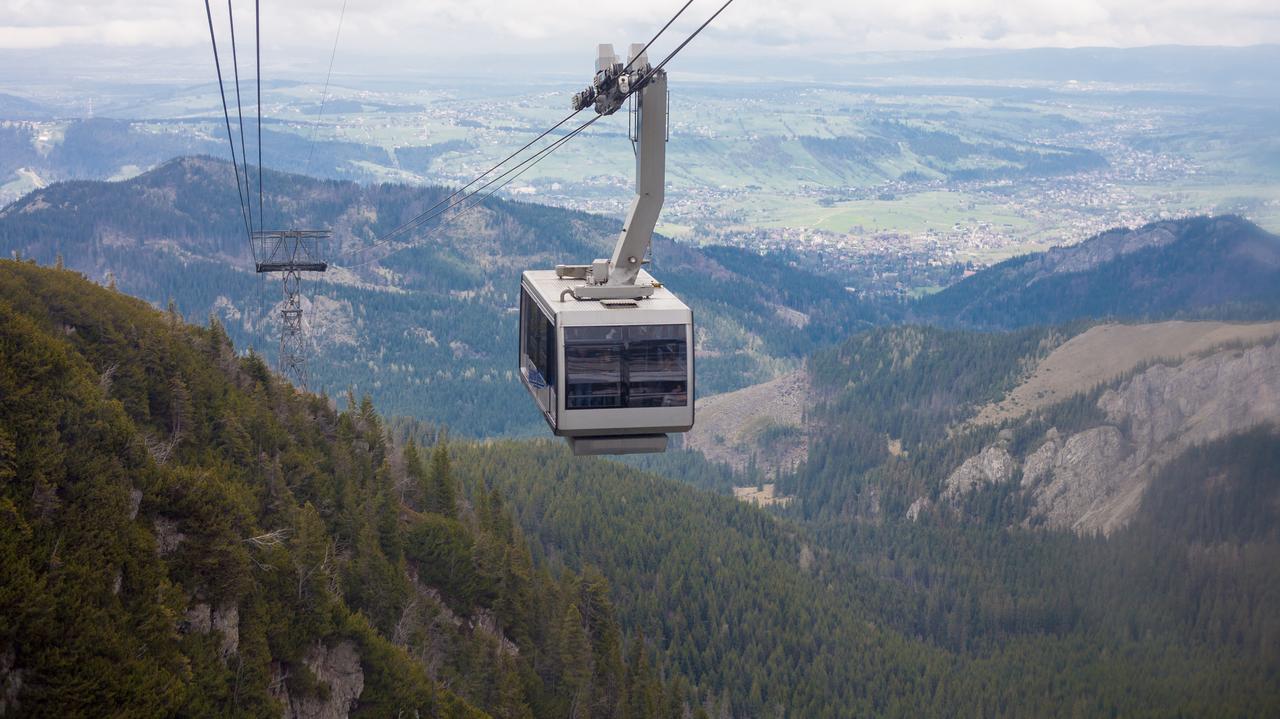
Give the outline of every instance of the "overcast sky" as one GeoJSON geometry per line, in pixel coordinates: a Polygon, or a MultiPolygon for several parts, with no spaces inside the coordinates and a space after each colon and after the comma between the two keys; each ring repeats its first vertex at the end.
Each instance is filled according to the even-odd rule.
{"type": "MultiPolygon", "coordinates": [[[[688,52],[702,57],[743,55],[835,58],[856,52],[998,47],[1142,46],[1155,44],[1242,45],[1280,42],[1280,1],[1270,0],[736,0],[688,52]]],[[[592,56],[595,42],[623,43],[647,39],[683,2],[676,0],[607,3],[578,0],[348,0],[338,56],[350,63],[366,58],[411,60],[463,56],[559,55],[571,50],[592,56]]],[[[182,55],[207,50],[208,39],[204,5],[200,0],[0,0],[0,50],[64,48],[91,63],[95,48],[169,48],[182,55]]],[[[263,0],[264,63],[304,68],[327,62],[343,0],[263,0]]],[[[668,49],[718,7],[722,0],[696,0],[659,45],[668,49]]],[[[253,0],[235,0],[240,43],[250,40],[253,0]]],[[[216,22],[225,27],[226,0],[212,0],[216,22]]]]}

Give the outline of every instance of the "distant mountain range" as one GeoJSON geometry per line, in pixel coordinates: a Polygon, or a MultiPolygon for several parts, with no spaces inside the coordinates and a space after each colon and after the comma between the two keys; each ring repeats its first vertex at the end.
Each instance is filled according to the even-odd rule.
{"type": "MultiPolygon", "coordinates": [[[[339,392],[350,386],[370,392],[387,413],[435,417],[465,435],[540,431],[540,421],[513,376],[516,293],[520,271],[607,256],[620,224],[605,218],[538,205],[492,200],[457,224],[426,228],[398,243],[367,249],[380,236],[428,207],[447,192],[440,187],[366,186],[267,172],[268,226],[332,227],[335,234],[329,273],[305,280],[306,322],[315,346],[313,369],[316,386],[339,392]],[[458,396],[483,397],[483,402],[458,403],[458,396]]],[[[254,275],[230,164],[200,157],[174,160],[131,180],[115,183],[87,181],[56,183],[0,210],[0,250],[52,264],[59,255],[67,266],[164,307],[171,298],[186,317],[199,322],[216,313],[240,347],[255,347],[273,360],[278,339],[279,286],[254,275]]],[[[659,238],[654,244],[652,272],[693,306],[699,323],[698,389],[710,394],[768,379],[777,371],[799,366],[805,354],[860,327],[885,320],[884,310],[860,302],[833,280],[817,278],[780,260],[729,248],[698,249],[659,238]]]]}
{"type": "Polygon", "coordinates": [[[1135,230],[1117,229],[1072,246],[1016,257],[977,273],[917,303],[913,316],[922,321],[955,326],[991,329],[1062,323],[1078,319],[1116,318],[1133,320],[1201,317],[1249,319],[1280,317],[1280,238],[1239,217],[1225,216],[1156,222],[1135,230]]]}
{"type": "Polygon", "coordinates": [[[51,117],[52,113],[40,104],[24,98],[6,93],[0,93],[0,118],[12,120],[30,120],[45,119],[51,117]]]}

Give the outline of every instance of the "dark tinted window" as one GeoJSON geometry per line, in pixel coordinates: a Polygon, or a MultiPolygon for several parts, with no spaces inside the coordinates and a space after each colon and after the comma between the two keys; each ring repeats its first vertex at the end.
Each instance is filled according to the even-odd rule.
{"type": "Polygon", "coordinates": [[[669,407],[687,407],[688,398],[686,329],[684,325],[645,325],[641,326],[565,327],[566,409],[669,407]]]}
{"type": "Polygon", "coordinates": [[[521,293],[521,351],[536,372],[537,377],[532,370],[529,374],[530,382],[536,386],[543,386],[555,383],[555,330],[550,320],[541,310],[523,287],[521,293]]]}

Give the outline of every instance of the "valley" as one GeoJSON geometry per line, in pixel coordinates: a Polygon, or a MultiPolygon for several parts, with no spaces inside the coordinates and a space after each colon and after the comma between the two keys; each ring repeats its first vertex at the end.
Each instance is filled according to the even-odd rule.
{"type": "MultiPolygon", "coordinates": [[[[987,59],[1004,72],[957,78],[945,57],[909,63],[867,62],[837,69],[846,81],[813,82],[807,75],[761,78],[745,72],[717,82],[697,73],[672,85],[671,154],[683,158],[672,170],[660,233],[691,245],[722,245],[781,255],[866,294],[893,297],[916,296],[953,283],[964,273],[1028,251],[1076,243],[1108,229],[1197,214],[1240,214],[1273,231],[1280,230],[1280,181],[1271,80],[1254,70],[1276,62],[1272,46],[1236,50],[1236,86],[1222,87],[1211,69],[1224,58],[1184,47],[1173,62],[1154,50],[1130,49],[1125,65],[1137,68],[1130,83],[1083,82],[1023,61],[1020,53],[997,53],[987,59]]],[[[264,161],[271,169],[366,183],[458,186],[559,118],[575,84],[558,75],[532,78],[520,91],[477,78],[435,78],[431,84],[357,75],[326,89],[311,81],[276,82],[264,86],[264,161]]],[[[97,115],[84,121],[71,98],[37,85],[25,111],[0,120],[0,203],[16,199],[41,183],[70,179],[128,179],[180,154],[223,154],[217,87],[202,82],[175,86],[158,81],[105,93],[96,88],[97,115]]],[[[590,129],[591,141],[570,144],[509,187],[505,197],[620,218],[629,200],[631,156],[620,117],[590,129]]],[[[1072,64],[1087,74],[1099,61],[1082,50],[1072,64]]],[[[22,77],[13,77],[10,88],[23,89],[22,77]]]]}

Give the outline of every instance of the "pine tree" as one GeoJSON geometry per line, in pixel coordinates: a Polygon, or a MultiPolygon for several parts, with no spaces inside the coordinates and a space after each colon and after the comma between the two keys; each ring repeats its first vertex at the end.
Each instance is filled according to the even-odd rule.
{"type": "Polygon", "coordinates": [[[591,644],[583,623],[583,618],[576,604],[570,604],[566,609],[560,624],[560,641],[559,662],[561,669],[561,680],[570,696],[570,709],[569,716],[575,719],[590,717],[590,681],[592,673],[591,662],[591,644]]]}
{"type": "Polygon", "coordinates": [[[402,452],[402,457],[404,468],[410,491],[418,498],[417,506],[425,511],[427,498],[430,496],[429,473],[424,470],[420,453],[416,441],[410,436],[402,452]]]}
{"type": "Polygon", "coordinates": [[[519,673],[519,668],[515,658],[499,649],[499,659],[497,663],[497,698],[498,704],[496,715],[499,719],[532,719],[534,715],[531,709],[525,700],[519,673]]]}
{"type": "Polygon", "coordinates": [[[430,474],[430,489],[426,498],[426,511],[453,517],[457,516],[456,491],[452,474],[451,463],[446,439],[442,436],[432,451],[430,474]]]}

